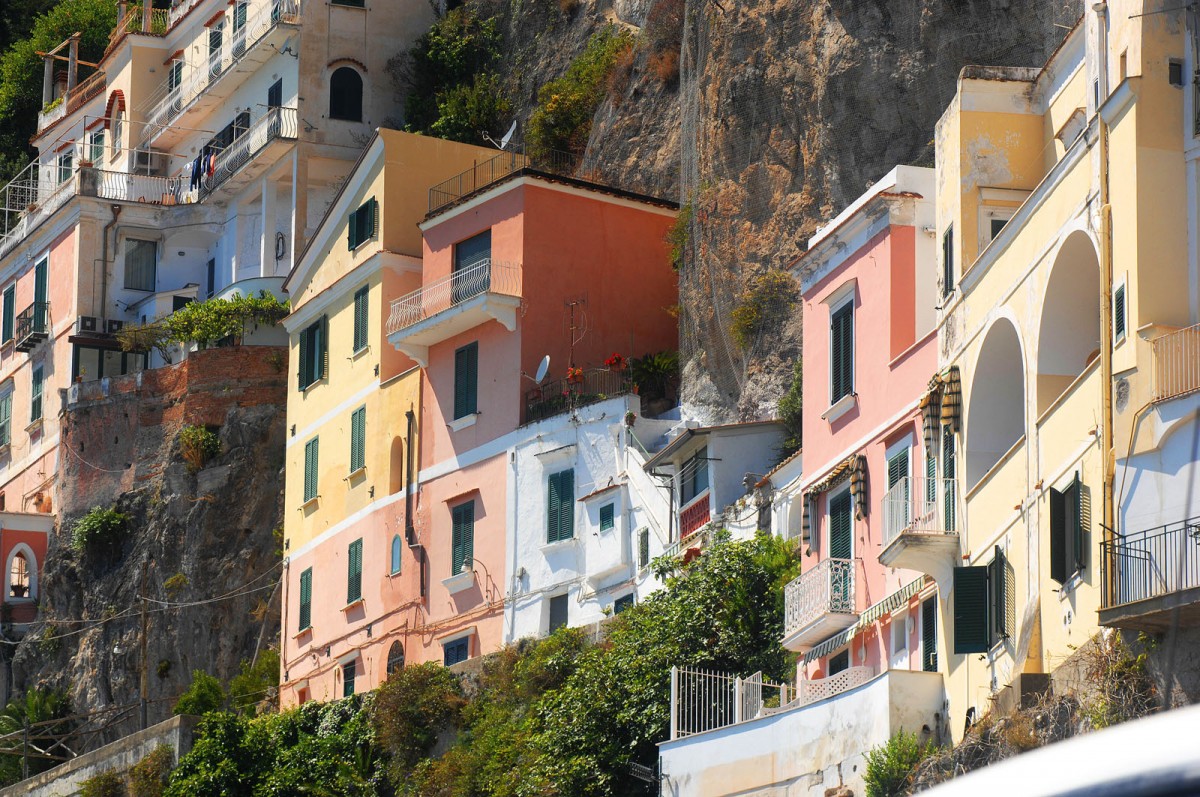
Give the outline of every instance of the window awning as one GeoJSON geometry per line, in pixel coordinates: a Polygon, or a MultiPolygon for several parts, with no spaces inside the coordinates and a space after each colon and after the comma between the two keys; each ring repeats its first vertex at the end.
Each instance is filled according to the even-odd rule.
{"type": "Polygon", "coordinates": [[[803,655],[803,663],[808,664],[835,651],[846,644],[859,632],[872,624],[877,620],[903,606],[922,589],[925,583],[924,577],[920,577],[866,609],[860,616],[857,622],[853,625],[816,646],[803,655]]]}

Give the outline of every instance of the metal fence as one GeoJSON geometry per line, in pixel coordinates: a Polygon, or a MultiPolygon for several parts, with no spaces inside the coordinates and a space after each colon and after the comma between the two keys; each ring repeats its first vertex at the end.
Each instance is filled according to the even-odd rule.
{"type": "Polygon", "coordinates": [[[882,501],[884,532],[883,544],[885,548],[903,533],[933,534],[952,533],[956,531],[957,520],[960,515],[957,499],[956,481],[952,479],[929,479],[922,477],[904,477],[889,489],[882,501]]]}
{"type": "Polygon", "coordinates": [[[206,175],[202,180],[201,195],[206,196],[215,190],[223,183],[254,159],[256,155],[276,140],[294,140],[297,136],[297,109],[293,108],[271,107],[229,146],[217,154],[211,175],[206,175]]]}
{"type": "Polygon", "coordinates": [[[1102,543],[1105,607],[1120,606],[1200,586],[1200,516],[1182,521],[1116,537],[1102,543]]]}
{"type": "Polygon", "coordinates": [[[511,150],[503,152],[430,188],[428,210],[431,214],[487,186],[500,181],[516,172],[527,169],[565,176],[576,176],[581,163],[581,155],[551,150],[528,155],[521,146],[511,150]]]}
{"type": "Polygon", "coordinates": [[[494,293],[517,297],[521,297],[522,277],[520,264],[497,262],[486,259],[392,301],[387,330],[389,335],[414,325],[437,314],[485,293],[494,293]]]}
{"type": "Polygon", "coordinates": [[[762,716],[770,709],[789,706],[795,698],[795,689],[789,685],[772,683],[759,672],[745,678],[699,669],[671,667],[671,684],[670,731],[672,740],[730,726],[762,716]]]}
{"type": "Polygon", "coordinates": [[[577,377],[547,381],[525,393],[523,423],[532,423],[588,405],[631,392],[633,384],[628,371],[600,368],[586,370],[577,377]]]}
{"type": "Polygon", "coordinates": [[[1154,357],[1155,400],[1163,400],[1200,390],[1200,324],[1163,335],[1152,341],[1154,357]]]}
{"type": "Polygon", "coordinates": [[[793,634],[826,614],[853,614],[855,610],[854,577],[854,559],[824,559],[813,568],[790,582],[785,589],[785,637],[793,634]]]}

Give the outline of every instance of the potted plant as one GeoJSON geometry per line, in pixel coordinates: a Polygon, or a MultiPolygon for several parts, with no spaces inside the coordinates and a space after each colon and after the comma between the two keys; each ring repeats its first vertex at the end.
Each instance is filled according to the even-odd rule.
{"type": "Polygon", "coordinates": [[[569,382],[576,383],[581,383],[583,380],[584,373],[582,368],[573,366],[569,366],[567,370],[567,378],[569,382]]]}
{"type": "Polygon", "coordinates": [[[620,353],[614,352],[609,358],[604,361],[604,365],[610,369],[610,370],[621,371],[626,369],[628,365],[627,359],[622,355],[620,353]]]}

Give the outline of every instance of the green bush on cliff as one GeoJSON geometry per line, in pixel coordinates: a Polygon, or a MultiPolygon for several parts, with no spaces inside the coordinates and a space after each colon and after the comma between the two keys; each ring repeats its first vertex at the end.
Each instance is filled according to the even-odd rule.
{"type": "Polygon", "coordinates": [[[180,696],[173,709],[173,713],[201,716],[221,709],[226,700],[225,692],[219,679],[202,670],[194,670],[192,683],[186,691],[180,696]]]}
{"type": "Polygon", "coordinates": [[[218,434],[204,426],[194,425],[185,425],[180,430],[178,437],[181,455],[187,465],[190,472],[194,473],[202,469],[214,458],[220,453],[220,442],[218,434]]]}
{"type": "Polygon", "coordinates": [[[96,506],[78,520],[73,527],[72,540],[73,547],[79,552],[96,551],[112,547],[118,544],[130,521],[130,517],[114,508],[105,508],[96,506]]]}

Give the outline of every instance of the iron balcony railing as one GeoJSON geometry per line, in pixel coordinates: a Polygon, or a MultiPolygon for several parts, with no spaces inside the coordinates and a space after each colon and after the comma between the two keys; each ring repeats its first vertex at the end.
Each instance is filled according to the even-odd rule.
{"type": "Polygon", "coordinates": [[[387,331],[391,335],[483,294],[491,293],[520,298],[522,285],[522,270],[520,264],[496,262],[485,259],[397,299],[392,302],[387,331]]]}
{"type": "Polygon", "coordinates": [[[297,108],[270,108],[229,146],[217,154],[212,174],[203,176],[201,184],[201,196],[207,196],[247,164],[259,153],[273,142],[279,140],[294,140],[297,136],[297,108]]]}
{"type": "Polygon", "coordinates": [[[14,333],[15,347],[17,351],[27,352],[48,336],[49,303],[45,302],[34,302],[23,310],[16,316],[14,333]]]}
{"type": "Polygon", "coordinates": [[[126,8],[125,15],[119,20],[110,35],[109,48],[128,33],[146,33],[154,35],[164,35],[173,22],[169,9],[159,9],[151,8],[148,24],[143,24],[146,19],[144,15],[143,8],[140,4],[131,4],[126,8]]]}
{"type": "Polygon", "coordinates": [[[1102,543],[1104,590],[1104,608],[1119,606],[1174,593],[1200,586],[1200,516],[1186,520],[1124,535],[1119,535],[1102,543]]]}
{"type": "Polygon", "coordinates": [[[0,257],[4,256],[36,227],[55,212],[75,194],[74,172],[60,176],[55,166],[34,161],[25,168],[11,181],[0,190],[0,212],[4,216],[0,225],[0,257]]]}
{"type": "Polygon", "coordinates": [[[1163,335],[1153,340],[1155,400],[1159,401],[1191,393],[1200,390],[1200,324],[1163,335]]]}
{"type": "Polygon", "coordinates": [[[576,377],[547,381],[526,392],[524,404],[524,423],[532,423],[591,404],[631,392],[633,384],[628,371],[599,368],[584,371],[576,377]]]}
{"type": "Polygon", "coordinates": [[[944,534],[957,532],[958,519],[961,515],[957,501],[958,496],[955,479],[930,479],[922,477],[903,477],[885,495],[882,501],[883,523],[883,547],[887,547],[902,534],[944,534]]]}
{"type": "Polygon", "coordinates": [[[46,109],[39,112],[38,119],[38,128],[39,132],[81,107],[88,101],[104,91],[106,84],[105,72],[101,71],[96,71],[69,91],[54,108],[46,109]]]}
{"type": "Polygon", "coordinates": [[[501,153],[436,185],[429,189],[429,210],[430,214],[479,190],[504,179],[515,172],[528,169],[564,176],[575,176],[579,170],[583,156],[552,150],[527,155],[522,147],[501,153]]]}
{"type": "Polygon", "coordinates": [[[824,559],[812,569],[793,580],[785,587],[785,636],[790,636],[828,614],[853,614],[855,610],[854,571],[854,559],[824,559]]]}
{"type": "Polygon", "coordinates": [[[146,147],[216,80],[240,62],[250,50],[262,40],[279,24],[299,24],[299,0],[272,0],[257,8],[249,18],[222,40],[222,46],[203,57],[203,66],[188,65],[177,85],[164,84],[141,104],[138,111],[145,114],[146,123],[141,146],[146,147]]]}

